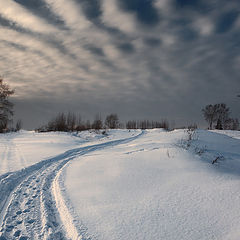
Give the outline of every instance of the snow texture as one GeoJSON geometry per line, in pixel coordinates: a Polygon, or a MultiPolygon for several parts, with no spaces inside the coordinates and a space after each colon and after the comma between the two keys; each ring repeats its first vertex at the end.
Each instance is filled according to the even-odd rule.
{"type": "Polygon", "coordinates": [[[200,130],[193,134],[193,139],[188,146],[188,134],[186,130],[178,130],[171,132],[152,130],[130,143],[93,152],[71,161],[63,173],[64,177],[62,189],[65,189],[65,197],[74,210],[85,231],[91,239],[107,240],[112,239],[159,239],[170,240],[189,239],[193,240],[202,239],[230,240],[239,239],[240,214],[239,210],[240,196],[239,186],[240,160],[240,141],[221,134],[200,130]],[[222,156],[215,164],[211,163],[217,156],[222,156]]]}
{"type": "Polygon", "coordinates": [[[232,240],[239,239],[240,215],[239,209],[240,195],[239,187],[240,179],[240,131],[211,131],[199,130],[192,132],[185,130],[176,130],[169,132],[159,129],[154,130],[112,130],[104,134],[86,131],[79,133],[38,133],[23,131],[19,133],[0,134],[0,240],[9,239],[83,239],[115,240],[136,239],[162,239],[166,240],[183,239],[189,239],[193,240],[202,239],[232,240]]]}
{"type": "MultiPolygon", "coordinates": [[[[57,174],[66,163],[80,155],[102,148],[113,146],[131,141],[142,134],[136,131],[131,137],[123,139],[118,139],[118,135],[116,134],[112,137],[113,141],[108,139],[100,143],[90,144],[69,150],[57,156],[39,162],[35,164],[17,171],[3,174],[0,178],[0,217],[1,225],[0,234],[0,239],[64,239],[72,234],[68,233],[68,228],[62,225],[59,214],[63,210],[57,209],[58,203],[54,197],[54,191],[52,191],[53,182],[57,175],[57,174]]],[[[7,135],[7,140],[11,139],[12,135],[7,135]]],[[[98,134],[95,138],[96,142],[100,135],[98,134]]],[[[60,143],[59,150],[62,148],[60,143]]],[[[45,143],[48,141],[45,138],[45,143]]]]}

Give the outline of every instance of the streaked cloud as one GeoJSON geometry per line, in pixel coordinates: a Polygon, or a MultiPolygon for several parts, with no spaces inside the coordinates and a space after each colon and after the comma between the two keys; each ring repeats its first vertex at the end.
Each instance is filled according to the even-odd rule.
{"type": "Polygon", "coordinates": [[[33,31],[47,33],[55,30],[55,27],[54,27],[49,24],[44,19],[36,17],[35,15],[28,11],[23,7],[19,4],[14,1],[10,0],[0,0],[0,7],[1,5],[0,11],[0,15],[5,18],[14,23],[15,23],[21,27],[30,29],[33,31]]]}
{"type": "Polygon", "coordinates": [[[225,102],[233,107],[233,112],[237,112],[238,105],[233,99],[239,85],[240,74],[238,70],[239,58],[240,25],[239,14],[240,7],[237,1],[218,1],[218,6],[214,0],[154,0],[28,0],[0,0],[0,73],[16,90],[15,100],[17,116],[24,118],[22,108],[28,106],[29,112],[25,108],[24,113],[33,116],[32,126],[37,125],[60,110],[65,111],[69,110],[78,111],[90,116],[97,112],[103,113],[118,111],[123,118],[164,118],[175,119],[181,123],[185,121],[193,122],[198,120],[201,114],[200,110],[206,103],[225,102]],[[42,117],[34,118],[35,111],[43,111],[42,117]],[[41,106],[34,108],[34,104],[41,106]]]}

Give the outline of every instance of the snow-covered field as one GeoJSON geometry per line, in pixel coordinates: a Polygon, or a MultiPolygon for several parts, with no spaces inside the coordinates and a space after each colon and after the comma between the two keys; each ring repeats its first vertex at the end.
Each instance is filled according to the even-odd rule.
{"type": "MultiPolygon", "coordinates": [[[[89,144],[93,144],[102,143],[107,141],[119,139],[130,136],[127,130],[120,131],[116,131],[112,130],[111,134],[107,135],[98,134],[93,131],[91,132],[87,131],[81,132],[77,134],[71,134],[58,132],[44,133],[37,133],[33,131],[21,131],[20,133],[16,133],[0,134],[0,175],[9,172],[18,170],[29,166],[40,161],[57,155],[71,149],[77,148],[80,146],[86,146],[89,144]]],[[[130,134],[135,135],[139,133],[139,130],[130,134]]]]}
{"type": "Polygon", "coordinates": [[[235,138],[240,139],[240,135],[239,131],[227,130],[213,130],[213,132],[214,132],[227,135],[227,136],[235,138]]]}
{"type": "Polygon", "coordinates": [[[240,235],[240,132],[236,131],[213,131],[197,130],[189,141],[189,135],[186,130],[176,130],[169,132],[159,129],[154,130],[115,130],[109,131],[107,135],[85,132],[78,134],[52,133],[38,133],[23,131],[19,133],[0,135],[0,239],[97,239],[101,240],[116,239],[162,239],[166,240],[183,239],[227,239],[231,240],[239,239],[240,235]]]}

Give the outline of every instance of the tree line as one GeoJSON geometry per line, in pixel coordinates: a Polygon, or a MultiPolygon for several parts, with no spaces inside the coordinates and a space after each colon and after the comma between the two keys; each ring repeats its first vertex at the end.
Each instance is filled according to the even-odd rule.
{"type": "MultiPolygon", "coordinates": [[[[118,128],[135,129],[144,129],[163,128],[169,131],[169,124],[167,120],[158,121],[144,120],[130,120],[125,123],[121,123],[117,114],[116,113],[112,113],[106,116],[105,120],[102,120],[101,114],[96,114],[94,119],[91,123],[91,120],[83,121],[80,115],[78,117],[75,113],[69,112],[68,114],[60,113],[45,125],[35,130],[38,131],[82,131],[92,129],[98,130],[103,129],[114,129],[118,128]]],[[[224,103],[220,103],[216,104],[210,104],[205,106],[202,110],[203,115],[205,119],[209,125],[208,129],[216,129],[223,130],[221,129],[235,130],[239,130],[239,122],[237,118],[230,117],[230,108],[224,103]]],[[[13,103],[8,99],[14,94],[14,90],[10,88],[9,84],[4,83],[2,78],[0,76],[0,133],[10,131],[17,131],[21,129],[22,125],[21,119],[17,121],[15,128],[9,127],[13,121],[13,103]]],[[[193,128],[198,128],[195,124],[193,128]]]]}
{"type": "Polygon", "coordinates": [[[40,132],[57,131],[61,131],[68,132],[77,131],[81,131],[93,129],[95,130],[108,129],[126,128],[127,129],[144,129],[163,128],[169,131],[169,124],[167,120],[158,121],[142,120],[128,120],[125,124],[120,122],[117,113],[112,113],[106,116],[105,120],[102,119],[101,114],[96,114],[94,119],[92,122],[89,120],[83,121],[81,116],[76,114],[72,112],[68,112],[67,114],[63,113],[60,113],[55,117],[48,122],[48,123],[41,127],[35,130],[40,132]]]}

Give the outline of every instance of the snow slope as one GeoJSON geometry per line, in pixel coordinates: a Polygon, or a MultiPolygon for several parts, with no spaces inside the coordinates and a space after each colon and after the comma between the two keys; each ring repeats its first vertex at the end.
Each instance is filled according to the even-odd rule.
{"type": "MultiPolygon", "coordinates": [[[[52,192],[52,187],[56,177],[62,168],[71,160],[79,156],[95,150],[128,142],[136,138],[141,135],[141,131],[135,131],[131,132],[125,131],[113,131],[105,136],[101,134],[86,132],[76,135],[79,140],[70,141],[66,143],[63,140],[64,136],[67,140],[74,136],[67,134],[49,133],[40,136],[44,137],[38,147],[44,152],[35,159],[36,163],[32,165],[28,162],[25,163],[30,166],[23,168],[23,166],[16,164],[16,168],[20,168],[20,170],[8,172],[0,176],[0,240],[11,239],[66,239],[67,232],[68,228],[64,227],[59,219],[59,214],[62,210],[58,208],[58,201],[54,199],[54,192],[52,192]],[[47,148],[49,142],[56,145],[55,151],[61,152],[66,148],[72,148],[54,157],[43,160],[43,156],[50,154],[54,151],[47,148]],[[78,143],[85,143],[73,149],[73,145],[78,143]],[[46,148],[46,152],[43,151],[46,148]]],[[[38,134],[32,137],[26,131],[19,134],[15,134],[1,135],[2,141],[6,140],[5,146],[11,146],[12,140],[18,137],[22,137],[27,150],[30,143],[34,149],[33,139],[39,142],[38,134]]],[[[7,157],[5,153],[1,156],[6,156],[4,161],[0,161],[3,166],[7,160],[14,162],[14,158],[7,157]]],[[[15,149],[15,145],[9,152],[11,153],[15,149]]],[[[35,147],[35,155],[39,149],[35,147]]],[[[32,151],[32,158],[36,157],[32,151]]],[[[15,158],[16,163],[20,160],[15,158]]],[[[25,153],[27,156],[28,149],[25,153]]]]}
{"type": "Polygon", "coordinates": [[[193,138],[190,142],[187,130],[176,130],[168,133],[160,129],[141,131],[113,130],[104,135],[86,131],[78,134],[52,133],[37,133],[24,131],[0,136],[0,240],[25,239],[105,239],[114,239],[118,240],[127,239],[162,239],[166,240],[183,239],[223,239],[230,240],[239,239],[240,233],[240,214],[239,210],[240,198],[240,143],[238,132],[215,132],[200,130],[193,134],[193,138]]]}
{"type": "Polygon", "coordinates": [[[240,139],[240,131],[226,130],[214,130],[211,132],[214,132],[226,135],[233,138],[240,139]]]}
{"type": "Polygon", "coordinates": [[[73,223],[68,225],[68,229],[75,229],[75,237],[86,239],[112,240],[133,239],[162,239],[167,240],[182,239],[205,239],[230,240],[239,239],[240,235],[240,192],[239,188],[240,180],[240,140],[231,138],[226,135],[200,130],[194,135],[194,139],[189,146],[187,141],[188,137],[186,130],[176,130],[172,132],[166,132],[159,130],[151,130],[135,140],[125,144],[118,145],[112,148],[101,149],[79,157],[69,162],[59,175],[55,185],[58,189],[58,194],[63,196],[65,203],[58,205],[69,209],[72,217],[68,221],[73,223]],[[212,161],[221,155],[218,161],[212,165],[212,161]]]}

